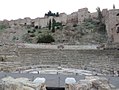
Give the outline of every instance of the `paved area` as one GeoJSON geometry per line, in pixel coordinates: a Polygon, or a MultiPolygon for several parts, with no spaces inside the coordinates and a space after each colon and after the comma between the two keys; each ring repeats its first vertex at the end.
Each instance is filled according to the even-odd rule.
{"type": "MultiPolygon", "coordinates": [[[[0,79],[3,78],[7,76],[11,76],[15,78],[21,77],[25,77],[31,79],[29,80],[33,80],[37,77],[42,77],[46,78],[46,85],[49,87],[64,87],[65,83],[65,79],[68,77],[74,77],[75,78],[77,82],[81,79],[84,79],[86,77],[83,75],[65,75],[57,74],[59,75],[53,74],[33,74],[29,73],[31,74],[27,73],[19,73],[21,74],[17,73],[8,73],[0,72],[0,79]]],[[[119,87],[119,77],[115,77],[107,76],[105,77],[108,78],[110,83],[117,87],[118,89],[119,87]]]]}

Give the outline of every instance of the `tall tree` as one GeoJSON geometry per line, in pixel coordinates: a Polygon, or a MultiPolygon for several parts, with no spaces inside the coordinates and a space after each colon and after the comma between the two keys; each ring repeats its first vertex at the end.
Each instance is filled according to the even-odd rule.
{"type": "Polygon", "coordinates": [[[100,7],[98,7],[96,8],[98,15],[98,19],[102,24],[102,20],[103,18],[102,13],[100,9],[100,7]]]}
{"type": "Polygon", "coordinates": [[[52,24],[52,32],[55,32],[55,29],[56,21],[53,17],[52,24]]]}
{"type": "Polygon", "coordinates": [[[51,18],[49,21],[49,25],[48,26],[49,30],[51,30],[51,18]]]}
{"type": "Polygon", "coordinates": [[[48,16],[51,16],[52,14],[52,13],[49,9],[48,16]]]}
{"type": "Polygon", "coordinates": [[[104,22],[103,21],[103,16],[101,11],[99,7],[97,7],[98,17],[99,23],[98,27],[99,25],[98,30],[98,31],[102,33],[106,33],[106,26],[104,22]]]}
{"type": "Polygon", "coordinates": [[[115,9],[115,4],[113,4],[113,9],[115,9]]]}

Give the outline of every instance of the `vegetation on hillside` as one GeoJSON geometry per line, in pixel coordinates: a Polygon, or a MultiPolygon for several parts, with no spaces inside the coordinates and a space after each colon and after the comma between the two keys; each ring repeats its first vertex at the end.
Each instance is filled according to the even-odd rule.
{"type": "Polygon", "coordinates": [[[79,25],[75,24],[77,25],[69,26],[63,26],[62,23],[56,22],[55,19],[50,19],[48,25],[48,27],[42,28],[38,29],[40,28],[31,28],[26,31],[28,31],[27,34],[25,34],[23,38],[24,38],[24,41],[31,43],[48,43],[57,42],[62,43],[60,42],[65,42],[73,44],[80,43],[93,43],[91,42],[97,43],[101,43],[106,42],[107,38],[105,24],[102,23],[98,18],[94,20],[89,18],[90,19],[85,19],[84,22],[79,25]]]}
{"type": "Polygon", "coordinates": [[[38,43],[50,43],[55,42],[54,38],[49,34],[43,34],[44,35],[40,35],[38,38],[37,44],[38,43]]]}
{"type": "Polygon", "coordinates": [[[97,24],[98,28],[97,29],[99,33],[105,34],[106,32],[106,26],[103,20],[103,16],[101,11],[99,7],[97,7],[97,11],[98,15],[97,20],[99,20],[98,25],[97,24]]]}
{"type": "Polygon", "coordinates": [[[85,35],[92,35],[92,41],[94,41],[95,39],[95,41],[100,43],[105,42],[106,42],[107,38],[107,35],[106,28],[105,24],[102,23],[98,20],[89,19],[85,19],[83,23],[82,24],[78,26],[78,30],[80,30],[81,35],[85,36],[83,35],[87,36],[85,35]]]}
{"type": "Polygon", "coordinates": [[[0,31],[2,31],[7,28],[8,28],[8,25],[2,24],[0,24],[0,31]]]}
{"type": "Polygon", "coordinates": [[[52,21],[50,18],[48,25],[48,29],[52,31],[52,33],[54,33],[56,29],[60,29],[60,31],[63,27],[62,23],[58,22],[56,22],[56,21],[53,17],[52,21]]]}
{"type": "Polygon", "coordinates": [[[23,36],[23,40],[29,43],[51,43],[55,41],[55,40],[52,35],[51,31],[50,31],[46,28],[42,28],[44,29],[29,29],[27,33],[24,35],[23,36]]]}
{"type": "MultiPolygon", "coordinates": [[[[20,26],[15,26],[15,31],[18,27],[22,32],[24,29],[25,34],[22,37],[22,41],[24,42],[31,43],[52,43],[52,42],[56,43],[60,43],[75,44],[79,44],[100,43],[106,42],[107,38],[106,27],[104,23],[103,16],[101,11],[99,7],[97,8],[98,16],[98,17],[94,19],[89,18],[84,20],[80,25],[76,24],[76,23],[71,25],[65,24],[67,25],[63,25],[62,22],[57,22],[54,18],[59,16],[59,13],[53,13],[50,11],[44,15],[48,17],[51,16],[55,17],[50,19],[49,20],[46,27],[37,26],[36,24],[36,27],[34,22],[31,23],[31,25],[25,25],[27,24],[20,26]]],[[[0,24],[0,30],[4,30],[5,29],[9,27],[5,25],[7,24],[0,24]]],[[[17,38],[17,36],[14,36],[12,41],[15,41],[20,39],[21,37],[17,38]]]]}

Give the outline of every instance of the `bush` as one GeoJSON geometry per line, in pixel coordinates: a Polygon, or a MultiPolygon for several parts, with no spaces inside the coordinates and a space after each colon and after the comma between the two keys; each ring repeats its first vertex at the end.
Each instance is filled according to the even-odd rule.
{"type": "Polygon", "coordinates": [[[3,24],[0,24],[0,30],[4,30],[4,29],[8,28],[8,26],[3,24]]]}
{"type": "Polygon", "coordinates": [[[48,43],[55,42],[54,38],[50,35],[48,33],[47,35],[43,35],[38,37],[38,39],[37,43],[48,43]]]}

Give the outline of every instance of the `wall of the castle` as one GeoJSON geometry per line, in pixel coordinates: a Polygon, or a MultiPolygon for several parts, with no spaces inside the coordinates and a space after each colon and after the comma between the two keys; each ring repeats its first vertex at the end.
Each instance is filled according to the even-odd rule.
{"type": "Polygon", "coordinates": [[[26,25],[31,25],[32,19],[28,17],[26,18],[24,18],[26,22],[26,25]]]}
{"type": "Polygon", "coordinates": [[[64,25],[66,25],[67,21],[67,16],[64,12],[63,14],[60,14],[59,17],[55,17],[53,18],[57,21],[55,22],[60,22],[64,25]]]}
{"type": "Polygon", "coordinates": [[[42,26],[40,27],[44,27],[48,26],[49,21],[51,20],[52,23],[53,18],[57,21],[55,22],[60,22],[64,25],[66,25],[67,21],[67,15],[65,14],[60,14],[60,16],[58,17],[51,17],[53,16],[41,18],[35,20],[35,25],[42,26]]]}
{"type": "Polygon", "coordinates": [[[27,23],[26,19],[22,19],[18,20],[20,25],[25,25],[27,23]]]}
{"type": "Polygon", "coordinates": [[[10,28],[11,27],[13,27],[15,22],[16,21],[13,20],[9,21],[10,28]]]}
{"type": "Polygon", "coordinates": [[[9,25],[12,27],[14,27],[15,25],[19,26],[17,25],[31,25],[31,23],[32,19],[28,17],[27,18],[14,20],[9,21],[9,25]]]}
{"type": "MultiPolygon", "coordinates": [[[[102,10],[103,22],[106,23],[106,21],[108,18],[109,14],[107,9],[104,9],[102,10]]],[[[97,12],[97,14],[98,14],[98,13],[97,12]]]]}
{"type": "Polygon", "coordinates": [[[47,26],[48,24],[49,19],[47,18],[43,18],[39,20],[41,21],[39,23],[42,28],[47,26]]]}
{"type": "Polygon", "coordinates": [[[40,18],[36,18],[31,21],[34,22],[34,26],[40,26],[40,18]]]}
{"type": "Polygon", "coordinates": [[[81,24],[84,20],[85,19],[89,18],[90,16],[90,12],[89,14],[88,8],[82,8],[84,9],[79,9],[78,12],[78,24],[81,24]]]}
{"type": "Polygon", "coordinates": [[[110,41],[114,43],[118,43],[119,41],[119,33],[117,33],[117,24],[119,24],[119,19],[118,21],[119,16],[116,15],[119,13],[119,10],[117,9],[111,9],[113,10],[109,10],[108,13],[108,17],[106,19],[106,25],[107,33],[109,38],[109,42],[110,41]]]}
{"type": "MultiPolygon", "coordinates": [[[[31,19],[27,17],[28,18],[14,20],[8,21],[10,26],[13,27],[11,26],[18,25],[31,25],[32,22],[34,22],[34,25],[37,26],[41,26],[41,28],[48,26],[49,21],[51,18],[51,22],[53,18],[57,21],[55,22],[62,22],[63,25],[67,25],[65,24],[70,25],[78,24],[80,25],[84,20],[85,19],[91,18],[94,19],[98,17],[98,13],[97,12],[91,13],[88,11],[88,8],[83,8],[81,9],[80,9],[76,12],[70,13],[72,14],[66,15],[65,13],[61,13],[59,16],[59,17],[45,17],[41,18],[31,19]]],[[[119,13],[119,10],[118,9],[106,10],[108,9],[103,9],[102,12],[103,18],[104,16],[103,21],[106,25],[107,33],[110,41],[117,42],[119,42],[119,38],[118,40],[119,34],[117,32],[117,26],[115,25],[119,24],[119,16],[115,16],[119,13]]],[[[4,22],[5,23],[7,23],[6,19],[4,22]]]]}
{"type": "Polygon", "coordinates": [[[87,8],[82,8],[84,9],[79,9],[78,12],[73,12],[72,14],[68,15],[64,14],[66,13],[61,13],[59,16],[59,17],[47,17],[32,19],[28,18],[13,20],[9,21],[9,25],[11,26],[18,25],[26,25],[24,24],[29,25],[31,25],[31,22],[34,22],[34,25],[37,26],[46,27],[48,25],[50,18],[52,21],[52,18],[53,18],[57,21],[55,22],[62,22],[63,25],[69,24],[69,23],[73,25],[74,24],[78,24],[82,23],[85,18],[89,18],[90,16],[95,17],[98,15],[95,13],[90,14],[87,8]]]}
{"type": "Polygon", "coordinates": [[[22,23],[26,21],[23,19],[17,19],[19,20],[15,20],[15,25],[19,25],[23,24],[25,23],[22,23]]]}
{"type": "Polygon", "coordinates": [[[67,14],[63,13],[61,14],[59,15],[61,16],[59,16],[63,25],[66,25],[67,21],[67,14]]]}
{"type": "Polygon", "coordinates": [[[116,26],[115,30],[117,30],[113,33],[114,41],[114,42],[119,43],[119,32],[118,31],[119,25],[117,26],[116,26]]]}
{"type": "Polygon", "coordinates": [[[67,22],[69,25],[72,24],[77,24],[78,22],[78,12],[73,12],[73,13],[67,16],[67,22]]]}
{"type": "Polygon", "coordinates": [[[94,13],[89,13],[89,18],[96,19],[98,17],[98,13],[96,12],[92,12],[94,13]]]}

